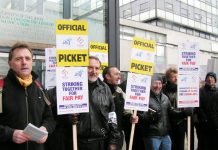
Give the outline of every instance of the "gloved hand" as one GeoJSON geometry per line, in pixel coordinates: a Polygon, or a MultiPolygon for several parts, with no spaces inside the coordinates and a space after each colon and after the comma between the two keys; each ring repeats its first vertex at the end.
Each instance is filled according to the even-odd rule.
{"type": "Polygon", "coordinates": [[[182,112],[184,116],[185,117],[194,115],[193,114],[193,108],[184,108],[184,110],[182,112]]]}
{"type": "Polygon", "coordinates": [[[152,122],[158,122],[160,120],[161,116],[161,111],[160,110],[154,111],[156,112],[149,110],[148,111],[149,120],[152,122]]]}
{"type": "Polygon", "coordinates": [[[79,122],[79,114],[75,113],[77,114],[73,114],[71,115],[72,123],[73,124],[75,125],[76,124],[79,122]]]}

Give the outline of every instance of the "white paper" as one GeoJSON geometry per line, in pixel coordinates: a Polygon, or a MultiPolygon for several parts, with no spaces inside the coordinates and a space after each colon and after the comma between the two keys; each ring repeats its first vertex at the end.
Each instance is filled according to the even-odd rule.
{"type": "Polygon", "coordinates": [[[48,135],[48,132],[44,131],[30,123],[26,126],[26,127],[23,132],[28,135],[30,136],[32,141],[38,141],[45,136],[48,135]]]}

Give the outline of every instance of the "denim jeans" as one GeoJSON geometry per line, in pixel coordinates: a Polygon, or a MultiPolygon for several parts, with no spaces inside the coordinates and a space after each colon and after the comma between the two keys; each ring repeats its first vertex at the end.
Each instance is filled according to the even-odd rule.
{"type": "Polygon", "coordinates": [[[171,150],[171,147],[172,143],[169,135],[167,135],[162,137],[158,136],[144,138],[144,142],[145,148],[147,150],[171,150]]]}

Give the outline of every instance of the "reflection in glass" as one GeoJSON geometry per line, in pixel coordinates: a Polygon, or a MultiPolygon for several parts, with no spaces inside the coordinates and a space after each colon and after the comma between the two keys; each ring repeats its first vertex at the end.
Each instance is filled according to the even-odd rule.
{"type": "Polygon", "coordinates": [[[106,10],[105,5],[105,1],[103,0],[73,0],[71,1],[72,11],[72,19],[81,20],[87,20],[89,24],[89,41],[93,41],[104,42],[106,41],[105,36],[106,38],[106,21],[107,19],[105,13],[106,10]],[[97,33],[97,37],[96,35],[97,33]]]}

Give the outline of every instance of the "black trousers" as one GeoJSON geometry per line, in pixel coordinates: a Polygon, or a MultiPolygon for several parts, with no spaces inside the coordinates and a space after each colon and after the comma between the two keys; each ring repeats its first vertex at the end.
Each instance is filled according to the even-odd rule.
{"type": "Polygon", "coordinates": [[[100,140],[94,140],[90,141],[84,140],[79,140],[78,138],[78,150],[106,150],[108,149],[108,145],[107,140],[102,140],[104,139],[100,140]]]}
{"type": "Polygon", "coordinates": [[[218,134],[216,130],[211,128],[207,125],[202,125],[196,124],[195,126],[198,139],[198,150],[218,150],[218,134]]]}
{"type": "Polygon", "coordinates": [[[172,150],[184,150],[184,145],[185,135],[187,131],[187,122],[185,121],[180,122],[182,123],[176,124],[171,124],[171,128],[172,128],[170,135],[172,142],[172,150]]]}

